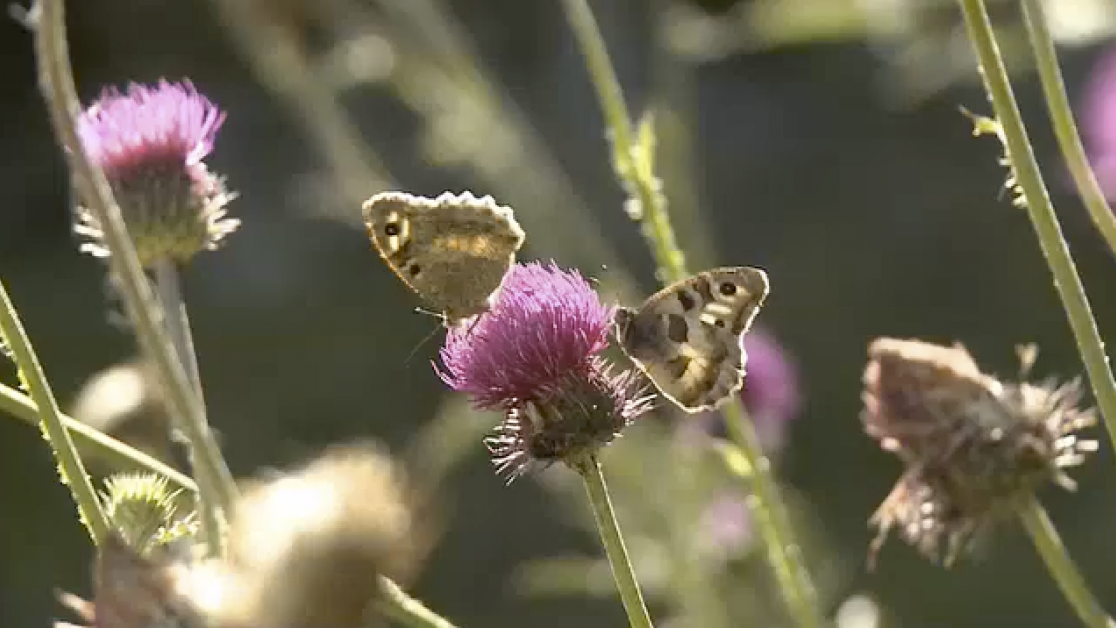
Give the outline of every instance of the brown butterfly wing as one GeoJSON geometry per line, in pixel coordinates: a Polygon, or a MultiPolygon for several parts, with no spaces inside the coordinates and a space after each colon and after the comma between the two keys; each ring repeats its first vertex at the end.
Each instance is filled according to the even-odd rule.
{"type": "Polygon", "coordinates": [[[477,198],[467,192],[461,195],[444,194],[432,200],[401,193],[392,192],[375,195],[365,203],[364,209],[369,235],[383,258],[404,283],[420,296],[427,305],[444,314],[449,321],[456,321],[487,311],[491,297],[500,286],[525,238],[525,234],[516,221],[510,208],[498,205],[491,197],[477,198]]]}
{"type": "Polygon", "coordinates": [[[748,267],[727,267],[708,270],[666,287],[651,297],[637,311],[622,310],[617,319],[617,335],[624,350],[649,377],[661,392],[688,413],[714,409],[742,387],[746,356],[742,347],[742,338],[770,290],[765,271],[748,267]]]}

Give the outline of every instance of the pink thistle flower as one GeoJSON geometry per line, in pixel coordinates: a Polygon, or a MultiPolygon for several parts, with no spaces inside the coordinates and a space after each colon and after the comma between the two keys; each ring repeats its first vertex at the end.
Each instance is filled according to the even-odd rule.
{"type": "MultiPolygon", "coordinates": [[[[239,220],[226,218],[226,205],[236,196],[226,190],[222,179],[209,172],[202,160],[213,150],[216,135],[226,116],[210,101],[196,91],[190,82],[174,83],[160,81],[156,86],[130,85],[125,93],[110,88],[82,113],[77,123],[80,139],[91,160],[106,173],[143,266],[163,260],[186,262],[201,250],[216,248],[222,239],[239,227],[239,220]]],[[[94,216],[79,202],[75,232],[90,239],[81,249],[99,258],[111,254],[103,242],[102,228],[94,216]]]]}
{"type": "Polygon", "coordinates": [[[624,427],[652,406],[652,398],[633,371],[616,372],[600,354],[606,346],[614,308],[603,305],[589,283],[575,271],[564,271],[553,263],[516,264],[508,274],[492,308],[472,323],[449,331],[441,354],[442,368],[435,367],[442,380],[454,390],[468,394],[478,409],[503,409],[506,418],[486,441],[499,474],[508,475],[509,481],[528,471],[534,462],[575,464],[613,440],[624,427]]]}
{"type": "Polygon", "coordinates": [[[1093,68],[1083,97],[1081,128],[1083,140],[1088,148],[1089,156],[1095,177],[1107,199],[1116,199],[1116,48],[1111,48],[1104,52],[1093,68]]]}

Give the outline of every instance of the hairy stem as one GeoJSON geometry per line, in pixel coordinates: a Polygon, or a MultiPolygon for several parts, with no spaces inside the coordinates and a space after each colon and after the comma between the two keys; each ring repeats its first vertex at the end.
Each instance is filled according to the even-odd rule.
{"type": "MultiPolygon", "coordinates": [[[[63,414],[59,418],[73,440],[83,447],[96,448],[100,454],[121,468],[139,467],[167,478],[170,483],[189,492],[197,492],[197,486],[191,478],[156,459],[121,442],[88,425],[63,414]]],[[[21,392],[0,384],[0,412],[4,412],[33,425],[37,424],[39,415],[38,404],[31,398],[21,392]]]]}
{"type": "MultiPolygon", "coordinates": [[[[139,344],[156,368],[173,416],[198,453],[196,472],[201,498],[226,511],[236,488],[225,462],[209,433],[201,403],[175,353],[174,346],[160,324],[162,313],[141,266],[104,172],[90,160],[77,133],[76,121],[81,109],[70,64],[65,25],[64,0],[38,0],[33,13],[36,56],[40,88],[47,105],[55,135],[66,153],[76,186],[83,201],[102,227],[107,248],[112,252],[108,259],[112,273],[119,281],[127,314],[135,325],[139,344]]],[[[207,538],[216,539],[220,531],[214,530],[207,538]]],[[[210,546],[212,551],[219,551],[219,547],[210,546]]]]}
{"type": "Polygon", "coordinates": [[[977,56],[987,92],[996,116],[1002,128],[1003,136],[1019,187],[1025,195],[1028,214],[1053,277],[1055,287],[1067,316],[1110,439],[1116,445],[1116,383],[1089,302],[1066,241],[1063,235],[1028,137],[994,34],[984,0],[959,0],[970,39],[977,56]]]}
{"type": "Polygon", "coordinates": [[[1055,46],[1047,26],[1044,12],[1039,0],[1023,0],[1022,5],[1024,21],[1036,60],[1036,64],[1048,112],[1063,156],[1070,173],[1092,220],[1111,250],[1116,254],[1116,219],[1095,177],[1079,135],[1058,62],[1055,46]]]}
{"type": "Polygon", "coordinates": [[[576,467],[583,480],[589,501],[622,603],[625,609],[631,628],[653,628],[649,615],[617,521],[599,461],[595,456],[591,456],[576,467]]]}
{"type": "Polygon", "coordinates": [[[0,282],[0,339],[8,348],[20,372],[20,378],[25,384],[37,406],[40,426],[54,452],[64,484],[69,487],[83,523],[88,529],[95,543],[100,544],[110,532],[110,525],[97,494],[71,438],[63,424],[61,411],[31,343],[2,282],[0,282]]]}
{"type": "Polygon", "coordinates": [[[1067,600],[1083,623],[1091,628],[1115,628],[1116,624],[1107,614],[1090,590],[1084,578],[1068,555],[1057,531],[1043,507],[1036,500],[1032,499],[1018,508],[1018,514],[1023,525],[1043,560],[1051,576],[1058,585],[1067,600]]]}
{"type": "MultiPolygon", "coordinates": [[[[205,465],[199,463],[199,446],[219,450],[205,415],[204,395],[185,302],[181,292],[179,270],[172,261],[156,262],[154,270],[154,284],[165,316],[164,325],[200,404],[203,434],[198,435],[198,440],[187,437],[187,447],[191,466],[196,472],[205,465]]],[[[201,529],[206,543],[217,557],[225,554],[225,547],[221,506],[230,504],[233,498],[226,490],[223,482],[214,480],[213,486],[221,491],[220,501],[203,499],[200,493],[195,494],[195,505],[202,521],[201,529]]]]}
{"type": "MultiPolygon", "coordinates": [[[[633,196],[640,209],[633,217],[641,217],[643,233],[657,261],[659,278],[665,284],[688,277],[684,253],[678,247],[660,182],[653,171],[653,155],[637,144],[621,89],[602,37],[587,0],[564,0],[567,18],[580,46],[612,137],[614,166],[621,183],[633,196]]],[[[786,605],[799,628],[816,628],[822,624],[813,583],[804,562],[779,488],[746,409],[739,398],[735,398],[723,408],[729,434],[752,469],[748,490],[754,492],[756,498],[748,500],[752,516],[756,522],[786,605]]]]}

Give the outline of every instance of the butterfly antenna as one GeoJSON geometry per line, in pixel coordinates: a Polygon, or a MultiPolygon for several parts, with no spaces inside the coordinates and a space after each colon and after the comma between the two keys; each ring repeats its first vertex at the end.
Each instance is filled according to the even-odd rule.
{"type": "Polygon", "coordinates": [[[437,326],[418,343],[415,346],[404,361],[404,365],[407,366],[417,353],[417,351],[429,341],[439,330],[442,326],[437,326]]]}
{"type": "MultiPolygon", "coordinates": [[[[408,355],[403,364],[407,366],[415,356],[418,350],[428,342],[438,331],[444,325],[439,325],[431,330],[424,338],[417,343],[408,355]]],[[[426,314],[439,318],[444,322],[445,318],[442,314],[421,308],[416,307],[415,312],[426,314]]]]}

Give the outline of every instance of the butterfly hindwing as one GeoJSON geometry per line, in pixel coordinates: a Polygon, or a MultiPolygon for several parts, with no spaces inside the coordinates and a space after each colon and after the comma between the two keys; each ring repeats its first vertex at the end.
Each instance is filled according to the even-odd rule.
{"type": "Polygon", "coordinates": [[[770,290],[765,271],[749,267],[725,267],[705,271],[670,285],[653,295],[635,310],[618,309],[616,324],[617,337],[622,348],[663,394],[688,413],[713,409],[742,387],[746,358],[742,340],[770,290]]]}

